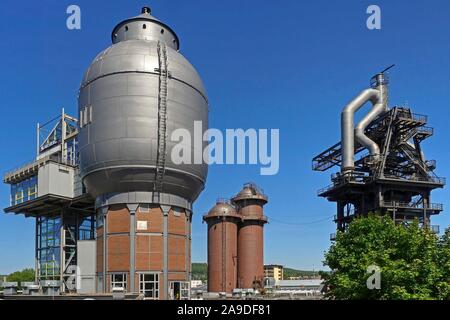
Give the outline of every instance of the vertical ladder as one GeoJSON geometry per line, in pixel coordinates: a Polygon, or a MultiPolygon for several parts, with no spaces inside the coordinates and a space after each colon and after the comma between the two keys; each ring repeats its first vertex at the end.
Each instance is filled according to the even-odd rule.
{"type": "Polygon", "coordinates": [[[165,172],[166,157],[167,149],[166,151],[167,131],[167,92],[168,72],[167,68],[168,64],[167,57],[167,49],[165,43],[158,42],[157,47],[159,62],[159,84],[158,107],[158,143],[155,178],[155,192],[162,192],[164,174],[165,172]]]}

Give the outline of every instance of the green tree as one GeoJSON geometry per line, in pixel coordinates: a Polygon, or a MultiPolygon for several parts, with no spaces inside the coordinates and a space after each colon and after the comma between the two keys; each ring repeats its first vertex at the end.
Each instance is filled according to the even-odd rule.
{"type": "Polygon", "coordinates": [[[351,223],[345,232],[338,232],[335,242],[326,253],[324,263],[333,271],[328,274],[323,274],[328,290],[326,297],[337,299],[443,299],[448,298],[448,261],[449,242],[444,239],[440,241],[438,237],[426,228],[421,228],[417,221],[407,225],[395,225],[391,219],[386,216],[381,218],[375,215],[368,216],[356,219],[351,223]],[[368,289],[367,280],[371,274],[367,272],[368,266],[376,266],[380,268],[381,285],[379,289],[368,289]],[[447,251],[444,255],[445,247],[447,251]]]}
{"type": "Polygon", "coordinates": [[[22,282],[33,282],[35,279],[35,273],[34,269],[30,268],[27,268],[20,271],[18,271],[14,272],[9,275],[8,275],[6,280],[9,282],[18,282],[20,286],[22,282]]]}
{"type": "Polygon", "coordinates": [[[440,264],[443,270],[443,278],[439,284],[439,293],[441,298],[445,299],[450,300],[450,228],[447,228],[439,244],[440,246],[440,264]]]}

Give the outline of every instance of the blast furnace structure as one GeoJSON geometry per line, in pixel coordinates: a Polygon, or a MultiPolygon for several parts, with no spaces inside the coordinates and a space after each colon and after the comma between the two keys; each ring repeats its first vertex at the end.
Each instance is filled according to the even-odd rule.
{"type": "MultiPolygon", "coordinates": [[[[409,222],[416,218],[425,227],[430,227],[434,232],[439,232],[438,227],[430,224],[430,216],[439,214],[443,209],[443,205],[431,202],[431,190],[445,186],[445,179],[435,174],[436,160],[426,160],[421,144],[426,139],[432,136],[434,132],[433,128],[427,126],[427,116],[416,114],[408,107],[402,106],[388,107],[388,80],[386,70],[372,77],[370,88],[364,90],[343,109],[341,116],[341,141],[314,158],[312,170],[325,171],[337,165],[341,165],[341,171],[331,176],[332,184],[318,191],[318,195],[338,204],[335,219],[338,230],[344,230],[354,217],[367,215],[370,211],[381,215],[389,214],[396,223],[409,222]],[[355,113],[367,102],[372,103],[372,110],[354,127],[355,113]]],[[[334,241],[335,233],[329,237],[334,241]]]]}

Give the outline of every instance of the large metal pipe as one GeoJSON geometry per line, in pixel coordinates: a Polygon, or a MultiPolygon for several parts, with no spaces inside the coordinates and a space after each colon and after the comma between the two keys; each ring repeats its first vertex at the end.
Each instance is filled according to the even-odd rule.
{"type": "Polygon", "coordinates": [[[379,91],[374,89],[365,89],[354,99],[348,104],[346,106],[342,112],[341,117],[341,130],[342,152],[342,164],[341,171],[344,172],[350,171],[354,169],[354,150],[355,140],[354,136],[355,132],[354,121],[354,115],[366,102],[370,101],[375,105],[379,100],[379,91]]]}
{"type": "Polygon", "coordinates": [[[381,73],[376,75],[373,79],[375,80],[374,84],[376,89],[379,93],[378,100],[370,111],[357,125],[355,129],[355,134],[356,140],[369,150],[371,156],[376,160],[377,160],[380,154],[380,150],[379,146],[365,135],[365,130],[369,124],[379,116],[383,112],[387,110],[387,87],[385,78],[383,73],[381,73]]]}
{"type": "Polygon", "coordinates": [[[341,130],[342,152],[342,162],[341,171],[346,172],[354,170],[354,155],[355,135],[358,142],[360,143],[369,150],[371,156],[376,157],[380,152],[378,145],[366,136],[364,132],[367,126],[381,113],[387,108],[387,88],[385,79],[383,74],[379,74],[374,77],[375,81],[374,87],[364,90],[343,109],[341,116],[341,130]],[[355,128],[354,123],[354,115],[363,105],[369,101],[372,103],[373,107],[369,113],[361,120],[355,128]]]}

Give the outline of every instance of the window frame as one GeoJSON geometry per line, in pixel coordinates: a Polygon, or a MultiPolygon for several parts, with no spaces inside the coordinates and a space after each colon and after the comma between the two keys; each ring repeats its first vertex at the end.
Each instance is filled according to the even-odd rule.
{"type": "Polygon", "coordinates": [[[114,273],[110,274],[110,290],[112,293],[113,289],[114,288],[123,288],[126,293],[127,289],[127,285],[128,275],[127,273],[123,273],[117,272],[119,273],[114,273]],[[121,275],[122,279],[123,280],[116,280],[115,277],[120,277],[121,275]],[[121,286],[115,285],[117,284],[121,284],[121,286]]]}
{"type": "Polygon", "coordinates": [[[143,293],[145,299],[149,299],[158,300],[159,298],[159,273],[155,272],[149,272],[145,273],[139,273],[139,293],[143,293]],[[149,276],[153,276],[153,280],[145,280],[146,276],[151,277],[149,276]],[[146,288],[146,284],[152,285],[153,283],[153,288],[146,288]],[[150,295],[146,296],[146,292],[148,292],[152,294],[150,295]]]}

